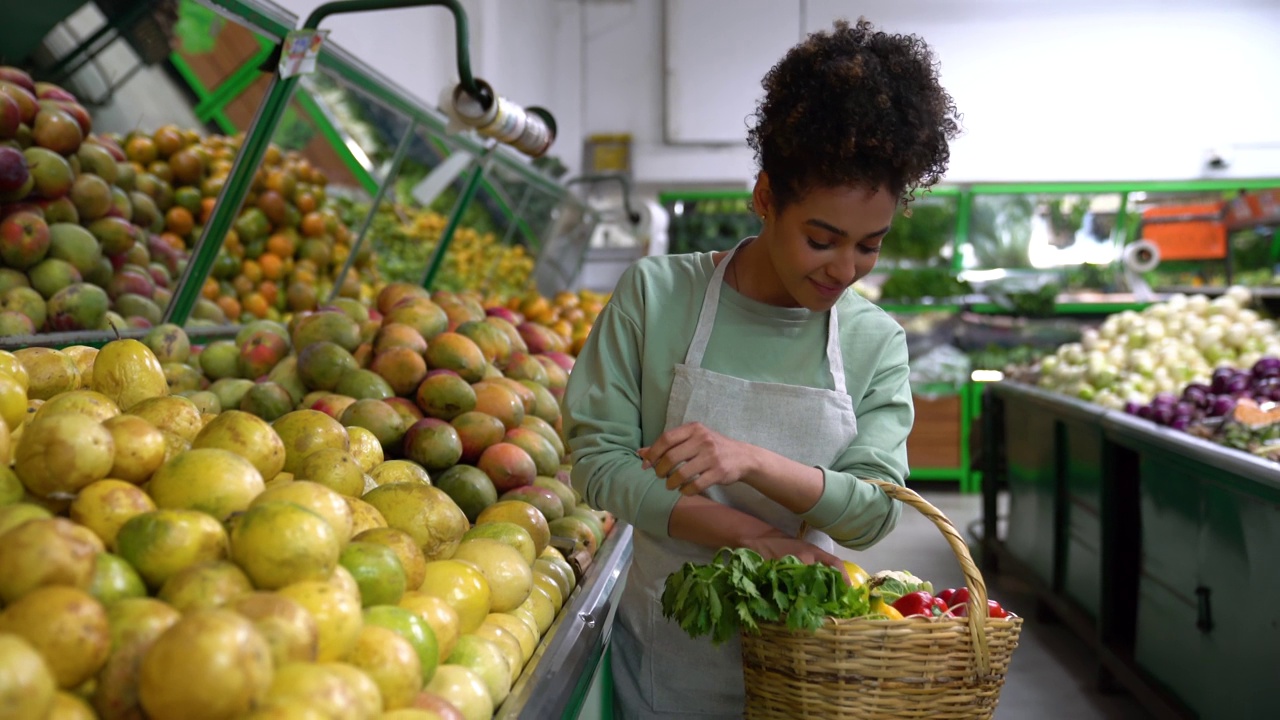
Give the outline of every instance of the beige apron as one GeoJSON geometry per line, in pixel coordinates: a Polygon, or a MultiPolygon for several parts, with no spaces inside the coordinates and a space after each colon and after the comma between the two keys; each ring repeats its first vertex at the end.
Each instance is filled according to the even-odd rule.
{"type": "MultiPolygon", "coordinates": [[[[738,638],[714,647],[708,638],[691,639],[678,625],[662,617],[660,600],[665,580],[685,562],[710,562],[716,549],[637,531],[633,537],[633,556],[613,638],[613,663],[616,715],[627,718],[701,717],[738,718],[743,714],[745,696],[738,638]]],[[[846,390],[837,311],[829,312],[826,352],[833,390],[750,380],[715,373],[701,366],[717,313],[726,267],[745,240],[718,264],[709,282],[701,312],[684,364],[676,366],[666,419],[665,430],[696,421],[732,439],[761,447],[808,466],[828,466],[844,451],[857,434],[854,405],[846,390]]],[[[794,537],[802,524],[798,516],[742,482],[706,490],[705,496],[759,518],[794,537]]],[[[804,539],[826,550],[834,550],[834,544],[827,535],[811,530],[804,539]]]]}

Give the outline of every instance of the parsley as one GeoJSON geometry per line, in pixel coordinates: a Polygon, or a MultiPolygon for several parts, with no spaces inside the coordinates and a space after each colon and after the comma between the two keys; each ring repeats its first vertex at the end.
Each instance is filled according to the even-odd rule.
{"type": "Polygon", "coordinates": [[[784,622],[789,629],[815,631],[827,617],[846,618],[864,615],[869,611],[868,588],[864,585],[849,587],[838,570],[823,564],[808,565],[793,556],[767,561],[752,550],[722,548],[709,564],[686,563],[667,578],[661,600],[664,617],[673,620],[693,638],[710,635],[713,643],[720,645],[742,631],[756,633],[760,622],[784,622]]]}

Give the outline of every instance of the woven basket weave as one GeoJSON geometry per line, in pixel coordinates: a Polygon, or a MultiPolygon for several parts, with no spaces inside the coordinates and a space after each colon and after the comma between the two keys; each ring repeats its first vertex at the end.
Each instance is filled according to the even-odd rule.
{"type": "Polygon", "coordinates": [[[959,532],[939,510],[908,488],[869,479],[891,497],[921,512],[940,529],[958,560],[970,592],[967,617],[934,619],[915,617],[901,620],[829,619],[816,632],[790,631],[780,624],[761,623],[759,634],[742,633],[742,651],[746,697],[745,717],[749,720],[816,718],[839,720],[868,720],[910,718],[941,720],[985,719],[992,717],[1022,625],[1021,618],[995,619],[987,617],[987,588],[959,532]]]}

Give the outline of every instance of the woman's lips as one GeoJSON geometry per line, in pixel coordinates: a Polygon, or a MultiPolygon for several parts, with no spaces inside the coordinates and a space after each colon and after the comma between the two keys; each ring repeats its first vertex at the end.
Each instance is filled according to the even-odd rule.
{"type": "Polygon", "coordinates": [[[833,298],[837,297],[843,292],[845,288],[840,286],[833,286],[820,283],[810,278],[809,281],[815,288],[819,294],[826,298],[833,298]]]}

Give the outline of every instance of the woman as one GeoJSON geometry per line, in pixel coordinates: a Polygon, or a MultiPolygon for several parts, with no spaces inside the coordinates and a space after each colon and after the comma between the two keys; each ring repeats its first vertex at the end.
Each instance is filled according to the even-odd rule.
{"type": "Polygon", "coordinates": [[[706,639],[694,640],[661,615],[660,598],[665,578],[687,561],[705,563],[723,546],[750,548],[771,559],[787,555],[840,567],[832,542],[857,550],[873,545],[893,528],[901,509],[862,477],[903,483],[907,472],[905,442],[913,420],[904,332],[891,318],[848,288],[871,271],[900,202],[909,202],[916,188],[933,186],[944,172],[959,116],[939,80],[927,45],[915,38],[884,34],[862,21],[809,36],[768,73],[749,141],[760,167],[752,202],[764,226],[732,251],[645,258],[625,271],[576,363],[564,400],[575,487],[591,506],[608,510],[635,527],[633,560],[614,626],[612,662],[619,718],[742,717],[744,693],[738,642],[715,647],[706,639]],[[812,530],[798,539],[802,521],[812,530]]]}

